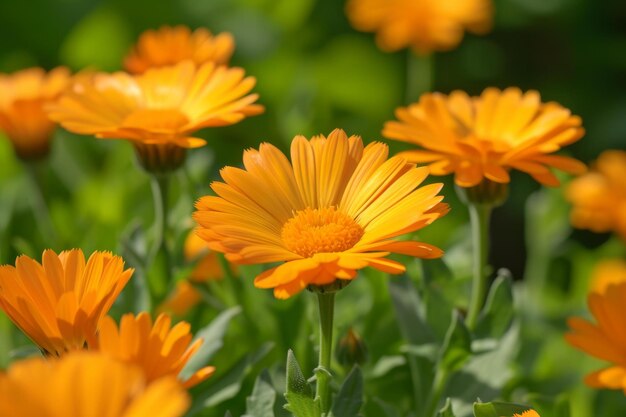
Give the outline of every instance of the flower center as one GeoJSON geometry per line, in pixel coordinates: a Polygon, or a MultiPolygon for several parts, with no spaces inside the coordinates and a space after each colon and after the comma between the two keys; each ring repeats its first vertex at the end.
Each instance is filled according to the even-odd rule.
{"type": "Polygon", "coordinates": [[[314,209],[308,208],[296,212],[294,216],[285,223],[282,229],[281,236],[284,243],[289,250],[304,257],[310,257],[317,253],[340,252],[350,249],[360,240],[364,233],[363,229],[350,217],[343,213],[339,212],[333,207],[314,209]]]}

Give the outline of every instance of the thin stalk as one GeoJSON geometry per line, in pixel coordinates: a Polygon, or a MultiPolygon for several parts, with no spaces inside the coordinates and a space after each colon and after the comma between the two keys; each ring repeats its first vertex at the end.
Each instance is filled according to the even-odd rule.
{"type": "MultiPolygon", "coordinates": [[[[155,232],[154,236],[153,259],[159,257],[163,260],[166,280],[172,277],[171,259],[167,244],[167,234],[168,228],[167,224],[169,179],[169,175],[157,174],[151,175],[151,183],[154,205],[155,216],[154,223],[154,228],[155,232]]],[[[167,290],[167,282],[152,282],[152,295],[158,297],[167,290]]]]}
{"type": "Polygon", "coordinates": [[[479,315],[484,303],[488,286],[487,268],[489,244],[489,224],[492,207],[486,204],[479,204],[471,203],[468,205],[469,211],[471,228],[473,252],[473,277],[471,298],[466,322],[469,329],[472,330],[475,328],[479,315]]]}
{"type": "Polygon", "coordinates": [[[434,56],[432,55],[417,56],[410,49],[407,53],[406,95],[405,99],[407,103],[416,102],[422,94],[432,91],[434,87],[434,56]]]}
{"type": "Polygon", "coordinates": [[[334,309],[334,301],[335,293],[317,293],[319,310],[320,324],[319,364],[316,370],[317,385],[316,390],[316,395],[320,400],[322,415],[327,415],[330,409],[330,381],[331,375],[330,370],[332,347],[332,340],[334,309]]]}
{"type": "Polygon", "coordinates": [[[436,417],[437,411],[438,413],[437,407],[442,397],[444,391],[447,384],[449,373],[442,368],[438,368],[436,372],[432,390],[428,400],[427,411],[424,415],[426,417],[436,417]]]}
{"type": "Polygon", "coordinates": [[[35,219],[43,234],[46,242],[51,242],[55,245],[59,243],[58,235],[53,225],[48,206],[45,199],[44,186],[41,176],[40,169],[36,162],[25,162],[24,166],[32,185],[33,191],[33,212],[35,219]]]}

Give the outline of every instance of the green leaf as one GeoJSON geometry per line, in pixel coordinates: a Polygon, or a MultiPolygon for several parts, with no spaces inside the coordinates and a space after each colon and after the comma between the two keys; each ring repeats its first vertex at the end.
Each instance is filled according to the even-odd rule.
{"type": "Polygon", "coordinates": [[[319,402],[315,401],[313,392],[302,372],[302,371],[292,350],[289,350],[287,355],[286,376],[286,390],[285,397],[287,401],[285,408],[297,417],[317,417],[321,416],[321,412],[319,408],[319,402]]]}
{"type": "Polygon", "coordinates": [[[431,330],[425,320],[422,301],[419,294],[408,277],[404,275],[397,279],[393,278],[389,280],[389,291],[396,313],[399,326],[404,339],[412,345],[420,345],[436,341],[431,330]]]}
{"type": "Polygon", "coordinates": [[[474,403],[474,417],[512,417],[515,413],[520,414],[531,409],[531,407],[519,404],[498,402],[482,403],[476,402],[478,403],[474,403]]]}
{"type": "Polygon", "coordinates": [[[224,417],[232,417],[232,414],[228,411],[227,411],[224,417]]]}
{"type": "Polygon", "coordinates": [[[273,409],[276,398],[276,392],[271,382],[270,376],[267,370],[263,370],[255,382],[252,395],[248,397],[246,401],[247,403],[246,413],[243,417],[274,417],[274,413],[273,409]]]}
{"type": "Polygon", "coordinates": [[[192,376],[196,371],[207,364],[213,356],[223,345],[223,339],[227,328],[232,318],[241,312],[241,307],[234,307],[221,313],[210,323],[202,329],[196,333],[196,340],[203,339],[203,344],[187,363],[181,372],[179,376],[183,381],[192,376]]]}
{"type": "Polygon", "coordinates": [[[453,372],[461,368],[464,364],[471,356],[471,336],[462,318],[459,313],[455,311],[453,315],[452,320],[440,352],[439,366],[449,372],[453,372]]]}
{"type": "Polygon", "coordinates": [[[497,276],[490,289],[485,306],[480,316],[476,331],[477,337],[488,337],[500,339],[506,332],[511,325],[514,315],[514,304],[512,288],[512,278],[510,272],[505,269],[500,269],[497,276]]]}
{"type": "Polygon", "coordinates": [[[359,367],[355,366],[347,376],[333,402],[332,413],[338,417],[358,417],[363,403],[363,376],[359,367]]]}
{"type": "Polygon", "coordinates": [[[452,404],[450,398],[447,398],[445,403],[443,407],[438,411],[437,417],[456,417],[454,413],[452,408],[452,404]]]}
{"type": "Polygon", "coordinates": [[[382,411],[384,413],[384,417],[401,417],[401,415],[399,411],[393,406],[392,405],[385,402],[379,398],[374,398],[374,401],[382,411]]]}
{"type": "Polygon", "coordinates": [[[560,395],[555,398],[539,394],[529,394],[526,399],[541,416],[564,417],[570,417],[570,404],[569,397],[565,394],[560,395]]]}
{"type": "MultiPolygon", "coordinates": [[[[273,349],[273,343],[268,342],[262,345],[258,350],[247,355],[236,363],[233,367],[213,383],[208,389],[204,388],[193,396],[194,402],[187,416],[191,416],[205,408],[210,408],[234,397],[239,393],[243,380],[252,369],[254,365],[266,356],[273,349]]],[[[211,382],[215,378],[211,378],[211,382]]]]}

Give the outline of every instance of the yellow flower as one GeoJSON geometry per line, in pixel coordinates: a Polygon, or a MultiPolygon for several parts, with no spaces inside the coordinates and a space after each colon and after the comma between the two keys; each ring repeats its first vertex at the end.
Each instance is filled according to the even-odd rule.
{"type": "Polygon", "coordinates": [[[17,155],[24,160],[35,159],[47,155],[50,147],[50,141],[55,125],[48,117],[44,110],[44,106],[56,100],[63,90],[67,88],[70,81],[70,73],[66,68],[60,67],[46,73],[42,68],[33,68],[22,70],[10,75],[0,73],[0,131],[4,132],[11,141],[17,155]]]}
{"type": "Polygon", "coordinates": [[[175,378],[164,378],[147,385],[140,369],[129,366],[104,355],[94,353],[81,352],[70,354],[59,360],[48,361],[42,358],[32,358],[13,363],[6,373],[0,372],[0,415],[14,417],[175,417],[184,415],[190,404],[189,396],[175,378]]]}
{"type": "MultiPolygon", "coordinates": [[[[164,314],[159,315],[153,327],[152,321],[148,313],[143,312],[138,315],[127,314],[122,317],[119,328],[111,317],[105,317],[102,321],[98,338],[98,346],[101,351],[119,360],[137,365],[142,368],[149,382],[165,376],[177,376],[189,360],[202,345],[202,339],[198,339],[189,347],[192,338],[189,322],[180,322],[171,328],[171,318],[164,314]]],[[[189,388],[203,381],[212,375],[216,368],[210,366],[202,368],[193,374],[190,378],[183,382],[183,386],[189,388]]]]}
{"type": "Polygon", "coordinates": [[[576,228],[589,229],[595,232],[616,232],[622,239],[626,240],[626,184],[624,180],[626,176],[626,152],[612,150],[603,152],[592,167],[592,171],[572,181],[568,186],[566,196],[573,206],[571,214],[571,222],[576,228]]]}
{"type": "Polygon", "coordinates": [[[218,196],[205,196],[198,201],[194,217],[200,226],[198,235],[207,241],[211,249],[225,253],[230,261],[242,264],[284,262],[256,277],[255,285],[260,288],[274,288],[275,297],[287,298],[310,285],[319,286],[344,283],[354,278],[357,270],[369,266],[390,273],[402,273],[405,269],[404,265],[386,258],[392,252],[433,259],[442,255],[441,250],[425,243],[397,240],[398,236],[418,230],[445,214],[448,209],[438,194],[443,184],[433,184],[417,188],[428,175],[428,168],[418,168],[398,156],[388,159],[388,147],[381,143],[373,143],[364,148],[360,137],[347,137],[343,130],[336,129],[327,138],[321,135],[309,140],[301,136],[294,137],[291,146],[291,162],[273,145],[264,142],[258,150],[251,149],[244,152],[243,160],[245,168],[225,167],[220,173],[225,182],[214,182],[212,188],[218,196]]]}
{"type": "Polygon", "coordinates": [[[178,316],[184,316],[192,308],[201,301],[202,297],[199,291],[195,289],[192,283],[203,283],[212,280],[219,280],[223,278],[223,272],[219,260],[215,252],[210,252],[205,241],[198,237],[193,229],[188,235],[185,241],[184,248],[184,255],[187,262],[198,260],[188,279],[178,282],[173,292],[159,307],[158,311],[163,312],[169,312],[178,316]]]}
{"type": "Polygon", "coordinates": [[[528,410],[526,411],[525,411],[520,414],[517,413],[512,416],[513,417],[540,417],[538,413],[534,410],[528,410]]]}
{"type": "Polygon", "coordinates": [[[163,26],[157,30],[149,30],[142,33],[137,43],[125,58],[124,63],[125,70],[131,73],[142,73],[151,68],[172,65],[188,59],[198,64],[213,62],[217,64],[228,64],[234,50],[234,40],[231,34],[223,33],[213,36],[207,29],[199,28],[192,32],[188,27],[182,25],[173,27],[163,26]]]}
{"type": "Polygon", "coordinates": [[[503,91],[489,87],[478,97],[471,97],[461,91],[454,91],[448,96],[438,93],[423,94],[418,103],[396,110],[398,121],[386,122],[383,132],[384,137],[414,144],[423,149],[401,152],[400,155],[415,163],[427,163],[433,175],[455,174],[455,182],[459,187],[475,187],[484,179],[503,184],[510,182],[509,169],[515,169],[528,173],[537,181],[548,186],[556,186],[560,183],[548,167],[552,167],[577,175],[585,171],[585,165],[575,159],[551,154],[557,150],[580,139],[584,134],[580,118],[555,102],[542,103],[539,93],[535,91],[523,93],[517,88],[508,88],[503,91]]]}
{"type": "Polygon", "coordinates": [[[253,103],[258,99],[258,94],[248,94],[255,84],[254,77],[244,77],[244,70],[240,68],[228,68],[210,63],[197,67],[192,61],[185,61],[174,66],[149,70],[143,74],[134,76],[120,72],[112,74],[99,73],[88,77],[84,77],[59,99],[58,103],[49,107],[50,117],[72,132],[83,134],[92,134],[99,138],[119,138],[132,140],[145,167],[151,171],[174,169],[184,160],[184,148],[193,148],[205,145],[205,140],[190,136],[200,128],[231,125],[240,121],[247,116],[261,113],[264,107],[253,103]]]}
{"type": "Polygon", "coordinates": [[[433,51],[437,51],[453,49],[461,42],[465,30],[478,34],[483,34],[491,30],[493,17],[493,6],[491,0],[349,0],[346,9],[347,15],[352,25],[358,30],[368,32],[376,32],[376,41],[380,49],[390,52],[409,47],[419,54],[427,54],[433,51]]]}
{"type": "Polygon", "coordinates": [[[591,291],[600,293],[604,293],[613,285],[622,283],[626,283],[626,261],[619,259],[610,259],[608,260],[604,260],[598,263],[595,267],[592,275],[591,286],[591,291]]]}
{"type": "Polygon", "coordinates": [[[133,269],[124,270],[124,263],[122,259],[107,252],[94,252],[86,262],[82,251],[74,249],[57,254],[51,250],[44,251],[42,265],[27,256],[17,257],[16,266],[0,266],[0,307],[22,331],[46,353],[52,355],[60,355],[69,350],[82,349],[88,345],[93,345],[101,318],[105,316],[115,300],[132,275],[133,269]]]}
{"type": "Polygon", "coordinates": [[[622,389],[626,394],[626,335],[623,324],[626,319],[626,281],[606,285],[608,286],[599,290],[592,290],[588,296],[588,306],[597,324],[592,323],[582,318],[575,317],[568,320],[571,331],[565,335],[566,340],[573,346],[597,358],[610,362],[611,366],[589,374],[585,379],[586,384],[595,388],[622,389]]]}

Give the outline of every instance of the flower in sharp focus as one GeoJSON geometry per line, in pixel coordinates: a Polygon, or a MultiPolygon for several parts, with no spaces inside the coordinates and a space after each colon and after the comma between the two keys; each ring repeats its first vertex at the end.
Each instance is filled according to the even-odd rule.
{"type": "Polygon", "coordinates": [[[192,32],[188,27],[182,25],[173,27],[164,26],[156,30],[147,30],[141,34],[136,45],[132,49],[125,58],[124,63],[125,70],[135,74],[142,73],[151,68],[173,65],[188,59],[198,64],[213,62],[217,64],[228,64],[234,50],[234,40],[231,34],[223,33],[213,36],[209,31],[203,28],[198,28],[192,32]]]}
{"type": "Polygon", "coordinates": [[[83,349],[94,344],[99,324],[132,275],[133,269],[124,270],[124,260],[107,252],[94,252],[86,262],[83,252],[75,249],[57,254],[51,250],[44,251],[42,264],[26,256],[17,257],[15,266],[0,266],[0,307],[19,328],[34,342],[49,355],[60,355],[69,350],[83,349]]]}
{"type": "Polygon", "coordinates": [[[184,159],[184,148],[202,147],[206,142],[191,135],[201,128],[231,125],[241,121],[247,116],[260,114],[264,107],[253,103],[258,99],[258,94],[248,94],[255,84],[254,77],[246,77],[242,68],[228,68],[210,63],[197,66],[189,60],[173,66],[149,70],[143,74],[134,76],[121,72],[112,74],[100,73],[82,79],[63,95],[56,104],[49,106],[50,117],[72,132],[83,134],[92,134],[99,138],[119,138],[132,140],[144,166],[150,171],[168,170],[176,168],[184,159]]]}
{"type": "Polygon", "coordinates": [[[68,69],[61,66],[47,73],[42,68],[30,68],[11,74],[0,74],[0,127],[0,131],[4,132],[11,142],[17,155],[22,159],[27,160],[36,159],[49,154],[50,142],[55,126],[44,110],[44,106],[55,101],[58,97],[67,87],[71,78],[68,69]]]}
{"type": "Polygon", "coordinates": [[[626,184],[624,180],[626,176],[626,151],[610,150],[602,153],[592,167],[590,172],[572,181],[567,188],[566,197],[572,205],[571,220],[574,227],[591,230],[595,232],[616,232],[622,239],[626,240],[626,184]]]}
{"type": "Polygon", "coordinates": [[[586,169],[584,164],[572,158],[552,154],[563,147],[579,140],[584,134],[581,119],[571,114],[569,110],[554,102],[542,103],[539,93],[535,91],[522,92],[516,88],[508,88],[502,91],[495,88],[488,88],[478,97],[471,97],[461,91],[455,91],[448,95],[437,93],[424,94],[418,102],[396,110],[396,116],[400,120],[387,122],[383,130],[384,137],[415,144],[421,149],[404,151],[399,154],[411,162],[428,164],[432,174],[437,175],[455,174],[455,182],[458,186],[466,188],[477,186],[484,180],[505,184],[510,181],[509,170],[516,169],[527,173],[543,185],[557,186],[559,181],[549,168],[555,168],[574,174],[582,174],[586,169]]]}
{"type": "Polygon", "coordinates": [[[619,259],[608,259],[599,262],[595,267],[592,274],[591,283],[591,291],[600,293],[604,293],[613,285],[624,283],[626,283],[626,261],[619,259]]]}
{"type": "Polygon", "coordinates": [[[376,32],[376,41],[380,49],[389,52],[409,47],[419,54],[427,54],[431,52],[452,49],[460,43],[466,30],[478,34],[484,34],[491,29],[493,18],[493,6],[491,0],[348,0],[346,8],[346,13],[352,25],[358,30],[368,32],[376,32]]]}
{"type": "Polygon", "coordinates": [[[216,253],[210,252],[205,241],[198,237],[193,229],[188,235],[185,241],[184,248],[184,257],[187,262],[198,261],[187,279],[179,282],[176,286],[172,294],[159,306],[159,311],[172,313],[177,316],[183,316],[192,308],[201,301],[202,297],[199,291],[194,287],[194,283],[198,284],[213,280],[219,280],[223,278],[223,271],[216,253]]]}
{"type": "Polygon", "coordinates": [[[60,360],[48,361],[42,358],[27,359],[13,363],[5,373],[0,372],[0,415],[15,417],[146,417],[178,417],[184,415],[190,404],[189,396],[175,378],[166,378],[147,384],[141,370],[100,354],[92,352],[71,353],[60,360]]]}
{"type": "MultiPolygon", "coordinates": [[[[110,316],[103,319],[98,337],[98,344],[99,350],[119,360],[137,365],[142,368],[149,382],[165,376],[178,376],[188,361],[202,345],[202,339],[198,339],[190,346],[192,338],[189,322],[180,322],[172,327],[170,317],[164,314],[160,314],[153,325],[152,321],[148,313],[143,312],[138,315],[127,314],[122,317],[119,328],[110,316]]],[[[200,369],[182,383],[187,389],[203,381],[212,375],[216,368],[209,366],[200,369]]]]}
{"type": "Polygon", "coordinates": [[[390,273],[402,273],[406,266],[385,257],[393,252],[424,258],[435,258],[442,255],[442,251],[425,243],[396,239],[401,235],[421,229],[446,213],[448,209],[438,194],[443,184],[433,184],[417,188],[428,175],[428,168],[417,168],[400,156],[388,158],[388,147],[381,143],[373,143],[364,148],[361,137],[349,137],[338,128],[327,137],[319,135],[309,140],[301,136],[294,137],[291,146],[291,162],[272,144],[262,143],[259,150],[251,149],[244,152],[243,160],[245,169],[226,167],[220,172],[224,182],[213,182],[212,188],[218,196],[204,196],[197,202],[194,217],[199,225],[198,235],[207,241],[211,249],[225,253],[228,260],[242,264],[283,262],[257,276],[254,284],[260,288],[273,288],[276,298],[287,298],[308,286],[322,286],[345,283],[356,276],[356,271],[368,266],[390,273]]]}
{"type": "Polygon", "coordinates": [[[565,335],[566,340],[574,347],[594,357],[611,363],[611,366],[592,373],[586,376],[585,383],[594,388],[622,389],[626,394],[626,338],[623,324],[626,319],[626,280],[602,288],[592,290],[588,296],[588,305],[591,313],[595,319],[595,323],[575,316],[567,321],[571,331],[565,335]]]}

